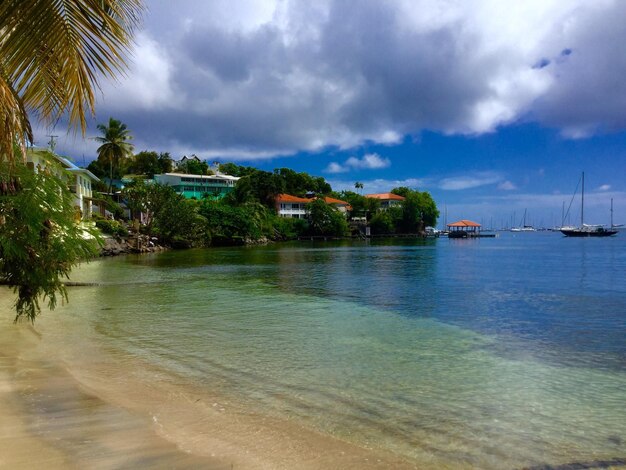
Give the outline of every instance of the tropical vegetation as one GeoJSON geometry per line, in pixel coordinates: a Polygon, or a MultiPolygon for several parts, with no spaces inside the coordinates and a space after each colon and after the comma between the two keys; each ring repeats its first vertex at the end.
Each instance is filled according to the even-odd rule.
{"type": "Polygon", "coordinates": [[[69,127],[86,132],[86,116],[95,112],[95,93],[100,78],[114,78],[125,70],[135,30],[141,19],[142,5],[140,0],[67,0],[60,2],[36,0],[3,0],[0,5],[0,281],[12,286],[17,294],[16,307],[17,318],[26,317],[33,321],[39,310],[39,300],[44,297],[53,308],[59,296],[66,297],[66,291],[62,280],[79,260],[91,252],[83,232],[74,223],[74,208],[68,203],[69,193],[61,179],[44,172],[33,175],[24,164],[26,144],[33,141],[31,116],[38,116],[45,125],[67,120],[69,127]]]}

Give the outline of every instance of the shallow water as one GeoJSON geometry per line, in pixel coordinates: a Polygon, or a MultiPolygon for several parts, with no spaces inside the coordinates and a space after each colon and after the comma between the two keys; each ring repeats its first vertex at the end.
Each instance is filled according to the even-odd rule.
{"type": "Polygon", "coordinates": [[[196,250],[100,260],[78,268],[72,279],[101,285],[71,288],[69,304],[42,318],[41,327],[49,338],[57,337],[71,370],[97,375],[101,363],[94,359],[96,349],[119,367],[135,368],[127,380],[150,382],[158,371],[159,379],[201,395],[226,397],[241,408],[282,419],[368,447],[387,450],[411,460],[455,467],[517,468],[626,458],[626,233],[611,239],[567,239],[555,233],[504,234],[492,240],[403,240],[344,243],[308,243],[273,245],[268,247],[196,250]],[[136,368],[136,360],[148,367],[136,368]]]}

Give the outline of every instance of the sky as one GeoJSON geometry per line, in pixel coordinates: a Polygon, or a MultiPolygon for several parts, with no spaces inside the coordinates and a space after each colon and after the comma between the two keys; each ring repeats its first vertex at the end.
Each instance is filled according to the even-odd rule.
{"type": "Polygon", "coordinates": [[[384,192],[401,185],[431,193],[448,222],[465,217],[493,227],[520,225],[526,212],[526,223],[549,227],[560,224],[563,207],[571,205],[570,220],[573,224],[580,216],[580,199],[571,200],[581,175],[585,171],[585,223],[609,223],[612,198],[615,223],[626,223],[626,59],[622,45],[626,43],[626,2],[617,0],[437,0],[315,0],[211,0],[146,0],[147,8],[127,75],[116,82],[102,82],[95,111],[85,139],[61,128],[36,128],[35,145],[46,145],[49,134],[59,135],[56,150],[81,164],[97,157],[96,125],[113,117],[127,124],[134,138],[135,149],[168,152],[176,159],[193,154],[209,161],[232,162],[268,170],[284,166],[327,178],[335,190],[354,189],[354,182],[362,182],[365,193],[384,192]]]}

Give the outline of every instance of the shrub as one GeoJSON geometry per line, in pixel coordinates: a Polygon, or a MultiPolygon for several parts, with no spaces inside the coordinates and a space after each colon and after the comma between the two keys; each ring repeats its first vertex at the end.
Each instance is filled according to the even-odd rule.
{"type": "Polygon", "coordinates": [[[116,236],[117,237],[122,237],[127,235],[127,230],[123,224],[116,220],[109,220],[100,218],[95,220],[96,227],[104,233],[116,236]]]}

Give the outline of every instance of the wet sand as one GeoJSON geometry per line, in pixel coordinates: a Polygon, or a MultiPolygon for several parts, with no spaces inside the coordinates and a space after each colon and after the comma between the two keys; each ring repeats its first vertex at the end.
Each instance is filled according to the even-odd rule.
{"type": "Polygon", "coordinates": [[[306,429],[293,422],[260,415],[251,410],[237,408],[222,397],[210,397],[161,382],[155,383],[153,387],[127,379],[125,365],[107,362],[106,367],[97,367],[93,370],[71,370],[55,353],[56,341],[48,342],[45,334],[26,324],[12,325],[10,313],[5,309],[1,313],[0,344],[0,468],[184,468],[229,469],[320,469],[417,468],[414,462],[408,462],[387,452],[364,448],[306,429]]]}

